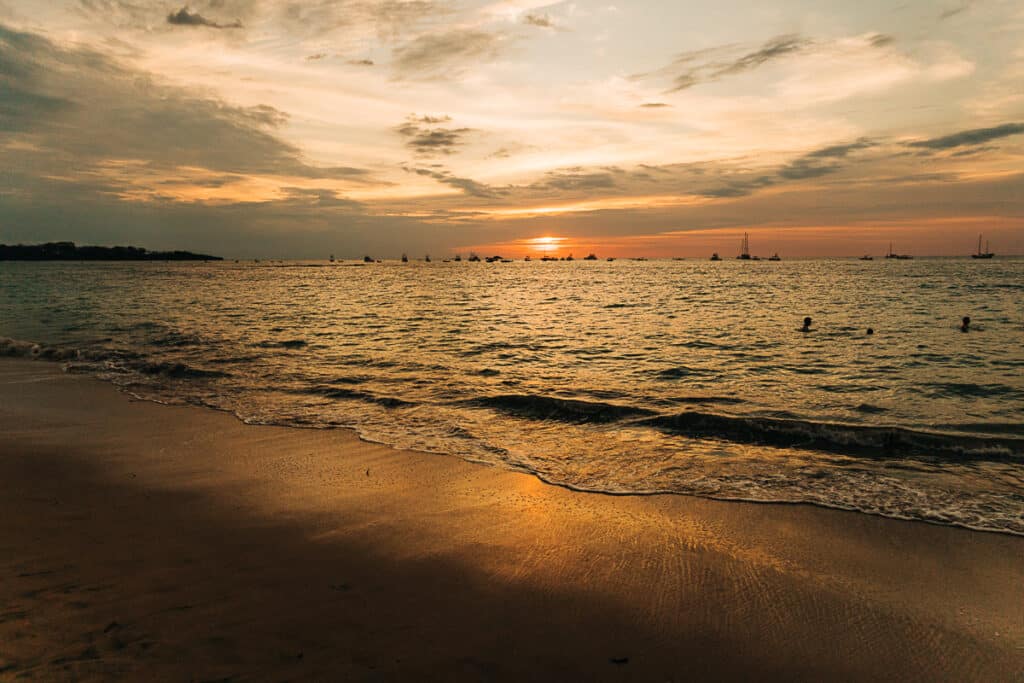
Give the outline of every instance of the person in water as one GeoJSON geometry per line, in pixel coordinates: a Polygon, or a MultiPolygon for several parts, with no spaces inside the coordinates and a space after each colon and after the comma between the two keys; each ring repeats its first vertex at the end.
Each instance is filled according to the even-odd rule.
{"type": "Polygon", "coordinates": [[[969,331],[969,327],[971,320],[969,316],[965,316],[962,320],[962,323],[960,327],[960,331],[965,333],[969,331]]]}
{"type": "Polygon", "coordinates": [[[868,327],[866,331],[866,334],[869,335],[869,336],[874,334],[874,332],[873,328],[869,327],[868,327]]]}
{"type": "Polygon", "coordinates": [[[812,317],[805,317],[803,321],[803,326],[801,329],[802,332],[806,332],[810,331],[812,322],[812,317]]]}

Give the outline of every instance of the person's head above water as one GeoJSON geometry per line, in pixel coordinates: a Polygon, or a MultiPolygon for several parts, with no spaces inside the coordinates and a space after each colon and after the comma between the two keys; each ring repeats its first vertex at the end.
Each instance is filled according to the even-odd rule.
{"type": "Polygon", "coordinates": [[[960,328],[964,332],[968,331],[971,320],[969,316],[964,316],[962,320],[962,324],[960,328]]]}
{"type": "Polygon", "coordinates": [[[869,327],[868,327],[866,331],[866,334],[869,335],[873,335],[874,333],[874,332],[873,328],[869,327]]]}
{"type": "Polygon", "coordinates": [[[809,329],[812,323],[812,318],[810,317],[805,317],[803,321],[803,329],[805,330],[809,329]]]}

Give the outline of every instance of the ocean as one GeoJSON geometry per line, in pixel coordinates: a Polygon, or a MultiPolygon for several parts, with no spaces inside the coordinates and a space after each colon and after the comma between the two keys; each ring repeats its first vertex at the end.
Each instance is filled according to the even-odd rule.
{"type": "Polygon", "coordinates": [[[1013,534],[1024,534],[1024,258],[992,259],[735,261],[676,260],[479,263],[458,262],[66,263],[0,263],[0,355],[33,357],[106,380],[143,399],[229,410],[247,423],[354,429],[366,440],[528,472],[550,483],[606,494],[676,493],[731,500],[804,503],[1013,534]],[[959,331],[961,317],[971,316],[972,331],[959,331]],[[814,318],[810,332],[800,331],[804,316],[814,318]]]}

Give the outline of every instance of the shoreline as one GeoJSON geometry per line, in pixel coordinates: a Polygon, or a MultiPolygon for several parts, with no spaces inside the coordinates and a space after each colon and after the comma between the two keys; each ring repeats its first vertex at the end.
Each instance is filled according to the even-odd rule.
{"type": "Polygon", "coordinates": [[[45,678],[101,679],[120,676],[167,681],[191,677],[427,679],[732,679],[746,676],[795,678],[1009,679],[1024,673],[1024,607],[1017,598],[1024,579],[1024,540],[1017,536],[888,518],[808,504],[724,501],[673,494],[593,494],[542,481],[537,475],[501,470],[448,456],[402,451],[363,440],[350,431],[249,425],[226,412],[138,401],[92,377],[63,373],[57,363],[0,360],[0,558],[0,605],[0,681],[30,672],[45,678]]]}
{"type": "MultiPolygon", "coordinates": [[[[118,391],[134,400],[169,406],[186,406],[226,413],[245,425],[256,427],[279,427],[301,430],[341,430],[352,434],[364,442],[403,452],[413,452],[432,456],[453,457],[468,463],[493,467],[536,477],[542,483],[579,493],[610,496],[651,496],[676,495],[714,501],[771,505],[803,505],[824,509],[851,512],[901,521],[917,522],[985,533],[1002,534],[1024,538],[1024,530],[1007,527],[985,526],[947,518],[889,512],[875,507],[832,502],[811,498],[801,499],[745,497],[688,490],[661,489],[641,490],[618,490],[607,488],[589,488],[558,480],[538,471],[505,462],[499,464],[477,459],[465,453],[450,452],[401,446],[387,440],[367,437],[359,427],[334,424],[320,426],[313,424],[292,423],[287,420],[273,421],[250,421],[231,408],[186,400],[161,400],[154,397],[141,395],[109,379],[100,379],[90,372],[83,372],[87,376],[115,387],[118,391]]],[[[81,353],[77,347],[57,345],[49,346],[30,341],[0,337],[0,361],[9,360],[16,362],[40,362],[73,364],[81,353]],[[37,354],[32,348],[40,349],[37,354]]],[[[941,438],[949,435],[941,431],[927,431],[893,425],[862,426],[833,422],[820,422],[820,426],[843,429],[878,429],[941,438]]],[[[999,437],[968,435],[959,438],[988,439],[999,447],[1005,446],[999,437]]],[[[1014,446],[1019,439],[1010,439],[1014,446]]]]}

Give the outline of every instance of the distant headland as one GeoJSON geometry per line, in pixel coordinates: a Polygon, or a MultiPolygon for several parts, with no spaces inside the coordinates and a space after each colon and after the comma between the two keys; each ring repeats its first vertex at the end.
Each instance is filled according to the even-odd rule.
{"type": "Polygon", "coordinates": [[[0,261],[51,261],[55,260],[70,261],[188,261],[221,261],[221,257],[178,250],[172,251],[150,251],[144,248],[129,246],[104,247],[100,246],[78,246],[73,242],[50,242],[36,245],[10,245],[0,244],[0,261]]]}

